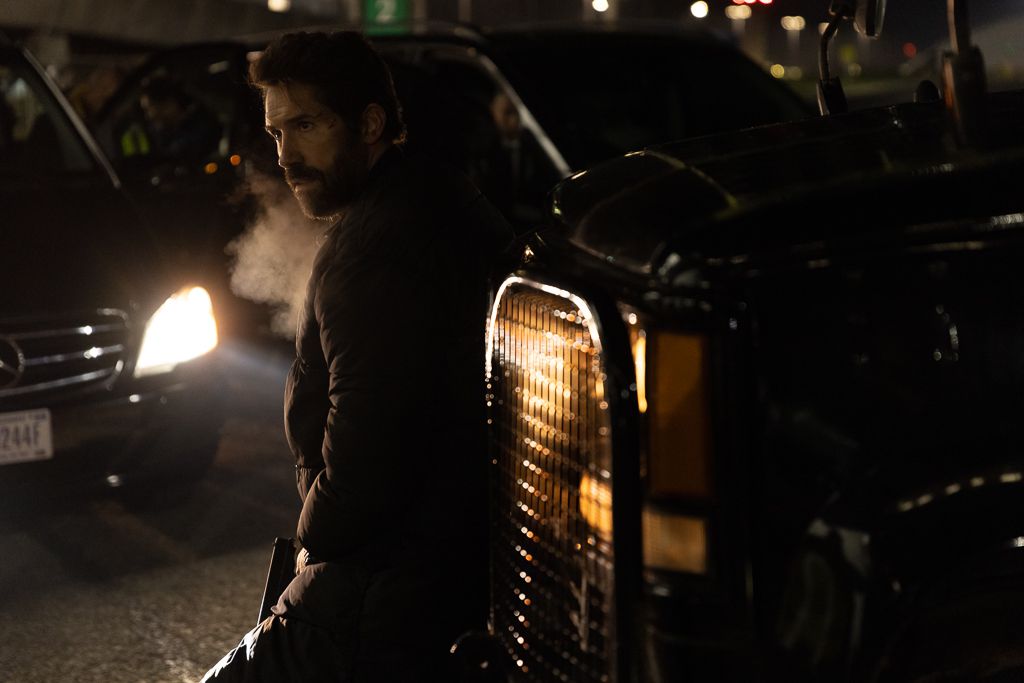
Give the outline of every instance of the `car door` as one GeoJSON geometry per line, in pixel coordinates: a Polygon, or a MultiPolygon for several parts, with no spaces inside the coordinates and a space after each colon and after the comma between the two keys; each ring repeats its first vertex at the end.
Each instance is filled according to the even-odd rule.
{"type": "Polygon", "coordinates": [[[158,54],[130,77],[98,115],[97,138],[124,182],[125,187],[177,258],[197,269],[223,268],[223,248],[243,227],[237,212],[229,202],[245,172],[257,159],[273,153],[272,147],[252,130],[261,124],[258,96],[245,85],[246,51],[239,44],[217,44],[182,48],[158,54]],[[153,101],[161,98],[174,99],[187,120],[176,128],[162,120],[153,101]]]}

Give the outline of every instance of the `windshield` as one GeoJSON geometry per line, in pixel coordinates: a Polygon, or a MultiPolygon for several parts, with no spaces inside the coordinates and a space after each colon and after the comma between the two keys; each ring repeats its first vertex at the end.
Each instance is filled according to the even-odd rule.
{"type": "Polygon", "coordinates": [[[65,113],[34,69],[17,52],[0,52],[0,173],[7,175],[34,175],[71,172],[91,171],[96,169],[96,162],[65,113]]]}
{"type": "Polygon", "coordinates": [[[654,144],[722,131],[806,117],[806,107],[786,88],[728,45],[687,36],[555,32],[549,33],[491,35],[498,57],[517,91],[573,169],[584,168],[602,160],[654,144]]]}

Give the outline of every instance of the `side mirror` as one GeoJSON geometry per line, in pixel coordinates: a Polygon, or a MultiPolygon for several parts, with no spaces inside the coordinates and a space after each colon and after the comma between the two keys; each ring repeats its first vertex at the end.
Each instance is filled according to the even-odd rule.
{"type": "Polygon", "coordinates": [[[886,0],[856,0],[856,6],[854,14],[854,27],[857,32],[869,38],[877,38],[881,33],[884,19],[886,0]]]}
{"type": "Polygon", "coordinates": [[[817,89],[819,108],[822,116],[847,112],[847,102],[839,77],[832,77],[829,65],[829,47],[842,21],[853,20],[855,31],[869,38],[876,38],[880,35],[884,18],[886,0],[832,0],[828,11],[830,19],[822,33],[819,55],[819,78],[817,89]]]}

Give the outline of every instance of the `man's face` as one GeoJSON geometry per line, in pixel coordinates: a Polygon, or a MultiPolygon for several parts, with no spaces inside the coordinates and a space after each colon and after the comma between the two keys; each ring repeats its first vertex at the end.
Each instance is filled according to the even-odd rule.
{"type": "Polygon", "coordinates": [[[294,83],[268,86],[265,91],[265,121],[267,130],[276,141],[279,163],[285,172],[285,178],[307,216],[320,219],[332,219],[359,196],[365,182],[369,165],[369,148],[359,137],[359,131],[350,131],[340,117],[318,99],[314,88],[308,84],[294,83]]]}
{"type": "Polygon", "coordinates": [[[521,129],[519,112],[508,96],[503,93],[499,93],[491,100],[491,111],[496,127],[504,140],[511,142],[519,139],[521,129]]]}

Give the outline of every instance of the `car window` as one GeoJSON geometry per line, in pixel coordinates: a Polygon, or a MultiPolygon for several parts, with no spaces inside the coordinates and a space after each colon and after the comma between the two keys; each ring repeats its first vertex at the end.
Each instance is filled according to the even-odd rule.
{"type": "Polygon", "coordinates": [[[606,158],[642,148],[650,144],[750,126],[805,117],[806,109],[793,94],[734,50],[714,42],[664,36],[525,34],[493,36],[496,59],[528,106],[573,168],[584,168],[606,158]]]}
{"type": "Polygon", "coordinates": [[[240,113],[241,70],[236,62],[244,58],[237,50],[212,46],[206,49],[171,52],[152,64],[117,93],[109,109],[103,113],[96,132],[101,145],[118,169],[126,176],[142,175],[156,182],[167,176],[196,176],[211,175],[238,162],[237,150],[232,148],[233,122],[248,118],[240,113]]]}
{"type": "Polygon", "coordinates": [[[15,53],[0,55],[0,172],[7,174],[39,174],[92,171],[97,169],[97,163],[64,111],[35,71],[15,53]]]}
{"type": "Polygon", "coordinates": [[[547,190],[561,177],[531,132],[523,127],[518,112],[502,86],[471,57],[459,57],[460,50],[446,49],[417,51],[413,59],[391,55],[389,60],[409,131],[407,146],[447,161],[463,170],[495,205],[510,219],[520,221],[534,220],[547,190]]]}

